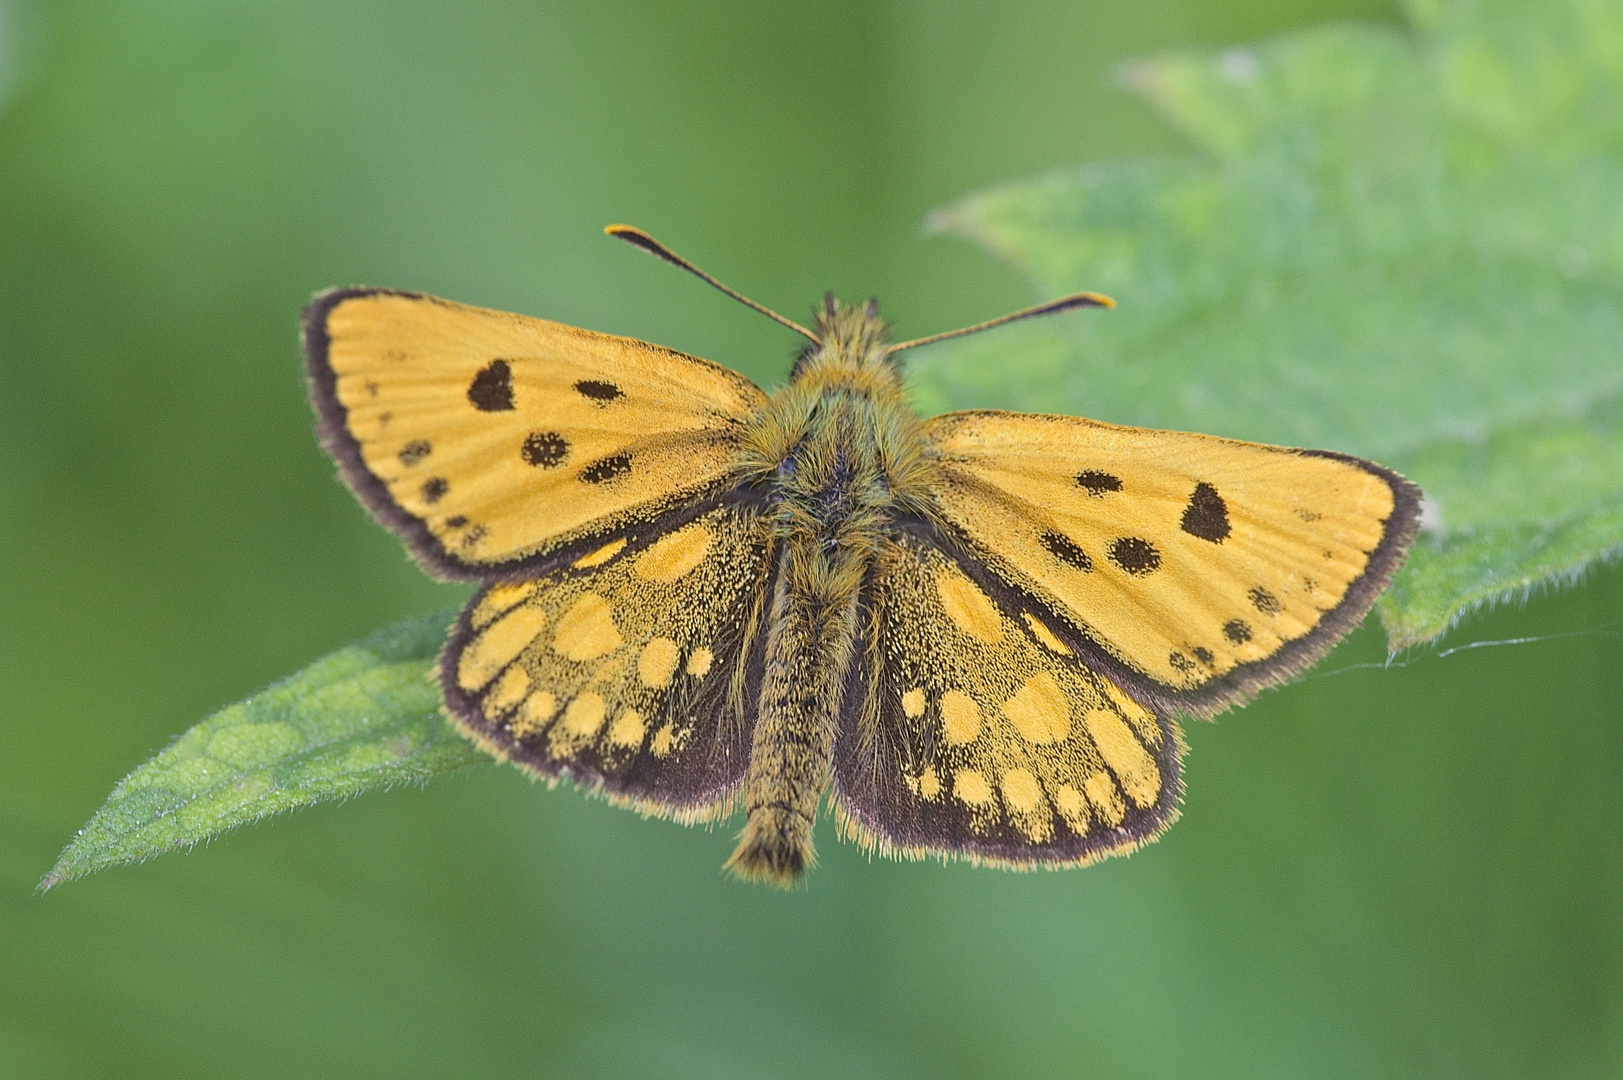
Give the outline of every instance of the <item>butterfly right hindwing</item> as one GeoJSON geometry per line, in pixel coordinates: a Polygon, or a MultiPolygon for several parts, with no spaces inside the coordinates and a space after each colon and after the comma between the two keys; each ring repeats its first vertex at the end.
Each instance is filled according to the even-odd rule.
{"type": "Polygon", "coordinates": [[[864,654],[850,688],[835,755],[836,800],[845,830],[885,854],[959,856],[1008,866],[1079,865],[1132,848],[1154,837],[1175,819],[1181,788],[1179,761],[1183,746],[1176,724],[1139,703],[1061,642],[1039,616],[1014,593],[994,599],[939,546],[906,534],[880,551],[865,597],[864,654]]]}
{"type": "Polygon", "coordinates": [[[758,655],[772,563],[770,537],[753,505],[725,503],[687,522],[618,539],[541,578],[498,581],[481,591],[462,614],[441,660],[441,680],[449,710],[461,728],[485,748],[539,776],[572,778],[645,812],[687,820],[708,819],[726,813],[747,766],[759,681],[758,655]]]}

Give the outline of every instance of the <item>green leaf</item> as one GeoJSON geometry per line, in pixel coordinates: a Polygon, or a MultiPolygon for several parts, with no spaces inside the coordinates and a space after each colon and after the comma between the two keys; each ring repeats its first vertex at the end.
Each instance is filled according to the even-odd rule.
{"type": "Polygon", "coordinates": [[[121,781],[105,804],[72,841],[40,886],[45,889],[117,863],[139,861],[177,847],[191,846],[229,828],[290,809],[405,782],[422,783],[435,775],[490,759],[452,729],[441,714],[441,697],[433,679],[434,660],[455,612],[441,612],[410,619],[335,652],[259,694],[208,717],[121,781]]]}
{"type": "Polygon", "coordinates": [[[1024,269],[1043,296],[1090,288],[1114,294],[1118,310],[1056,319],[934,351],[915,362],[919,404],[932,409],[985,406],[1082,414],[1118,422],[1353,452],[1406,472],[1428,495],[1422,538],[1379,609],[1394,650],[1438,636],[1468,609],[1571,578],[1623,544],[1623,77],[1623,3],[1618,0],[1411,0],[1412,31],[1344,25],[1291,35],[1253,48],[1169,56],[1130,66],[1124,79],[1198,146],[1198,157],[1089,166],[992,190],[935,213],[932,226],[974,239],[1024,269]]]}

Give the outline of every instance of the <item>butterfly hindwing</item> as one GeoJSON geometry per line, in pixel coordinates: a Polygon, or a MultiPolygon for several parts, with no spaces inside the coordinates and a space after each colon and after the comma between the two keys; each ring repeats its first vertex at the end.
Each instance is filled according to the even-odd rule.
{"type": "Polygon", "coordinates": [[[770,538],[756,510],[747,504],[723,504],[685,522],[668,522],[629,534],[542,576],[496,581],[477,593],[454,629],[441,661],[441,682],[449,710],[462,730],[499,757],[511,760],[536,776],[573,778],[648,813],[700,821],[726,812],[747,764],[759,679],[761,625],[770,584],[770,538]]]}
{"type": "Polygon", "coordinates": [[[1182,739],[1173,721],[1140,703],[1060,641],[1038,612],[1012,593],[995,598],[940,545],[906,534],[880,550],[864,598],[864,638],[835,751],[835,800],[845,831],[887,855],[941,854],[1012,866],[1081,864],[1132,848],[1154,837],[1177,816],[1182,739]]]}
{"type": "Polygon", "coordinates": [[[1127,428],[1074,418],[985,411],[947,414],[925,424],[942,470],[936,495],[942,515],[970,551],[1011,588],[1036,598],[1054,615],[1058,635],[1160,704],[1206,716],[1306,667],[1359,622],[1396,569],[1417,527],[1419,490],[1389,470],[1356,458],[1183,433],[1127,428]]]}
{"type": "Polygon", "coordinates": [[[320,414],[323,437],[351,487],[380,518],[403,536],[427,568],[445,577],[490,577],[575,554],[629,527],[699,503],[732,485],[731,469],[742,426],[766,396],[748,380],[718,365],[638,341],[414,294],[374,289],[340,289],[321,295],[305,311],[304,337],[312,397],[320,414]]]}

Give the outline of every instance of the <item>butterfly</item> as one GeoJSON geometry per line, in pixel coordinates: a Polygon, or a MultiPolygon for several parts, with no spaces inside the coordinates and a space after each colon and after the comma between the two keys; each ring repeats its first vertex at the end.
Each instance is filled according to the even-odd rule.
{"type": "Polygon", "coordinates": [[[318,295],[302,315],[307,371],[321,439],[356,495],[433,576],[482,582],[451,630],[438,669],[448,716],[478,746],[541,779],[569,779],[623,806],[685,822],[719,821],[743,805],[747,819],[728,866],[741,878],[790,886],[814,863],[813,827],[825,793],[842,835],[886,856],[957,858],[1011,868],[1079,866],[1154,840],[1177,816],[1182,789],[1180,716],[1209,717],[1307,668],[1362,619],[1401,563],[1418,527],[1419,489],[1389,469],[1351,456],[1045,415],[968,410],[921,420],[907,404],[898,357],[908,349],[1038,315],[1113,303],[1084,292],[961,330],[892,345],[874,300],[859,308],[826,298],[809,330],[736,293],[637,229],[606,230],[684,269],[809,339],[786,385],[769,395],[728,368],[640,341],[386,288],[341,288],[318,295]]]}

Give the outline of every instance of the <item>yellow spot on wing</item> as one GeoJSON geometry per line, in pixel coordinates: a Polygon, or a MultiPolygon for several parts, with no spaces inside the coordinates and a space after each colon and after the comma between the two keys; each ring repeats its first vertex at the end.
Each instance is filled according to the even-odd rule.
{"type": "Polygon", "coordinates": [[[999,782],[1006,805],[1011,809],[1015,824],[1032,841],[1041,843],[1049,839],[1053,831],[1052,819],[1043,796],[1040,783],[1030,771],[1023,768],[1015,768],[1004,773],[999,782]]]}
{"type": "Polygon", "coordinates": [[[673,582],[697,567],[703,560],[712,540],[711,532],[701,524],[694,523],[662,538],[647,549],[635,562],[635,571],[639,577],[661,582],[673,582]]]}
{"type": "Polygon", "coordinates": [[[917,718],[923,715],[925,708],[925,696],[922,688],[914,688],[903,694],[901,700],[904,715],[910,718],[917,718]]]}
{"type": "Polygon", "coordinates": [[[986,806],[993,800],[993,792],[985,778],[979,771],[972,769],[961,769],[955,774],[953,794],[960,800],[972,806],[986,806]]]}
{"type": "Polygon", "coordinates": [[[613,620],[611,603],[597,593],[586,593],[580,597],[560,619],[553,647],[560,654],[574,661],[584,661],[601,657],[619,647],[623,640],[613,620]]]}
{"type": "Polygon", "coordinates": [[[538,583],[532,580],[518,583],[507,583],[495,585],[481,598],[472,615],[470,620],[475,627],[484,626],[501,614],[534,594],[538,583]]]}
{"type": "Polygon", "coordinates": [[[696,678],[702,678],[710,671],[713,661],[713,652],[708,648],[702,647],[693,651],[688,660],[686,667],[687,673],[696,678]]]}
{"type": "Polygon", "coordinates": [[[680,750],[686,741],[691,729],[678,730],[672,723],[667,722],[654,735],[650,748],[656,758],[664,758],[680,750]]]}
{"type": "Polygon", "coordinates": [[[1007,805],[1013,810],[1023,814],[1033,814],[1043,803],[1041,788],[1036,778],[1030,771],[1023,768],[1015,768],[1004,773],[1000,782],[1007,805]]]}
{"type": "Polygon", "coordinates": [[[587,739],[595,735],[601,727],[605,718],[605,703],[600,695],[591,691],[583,691],[571,702],[565,710],[558,727],[560,732],[578,740],[587,739]]]}
{"type": "Polygon", "coordinates": [[[622,538],[613,541],[577,559],[572,566],[576,568],[588,568],[597,566],[607,562],[626,546],[627,541],[622,538]]]}
{"type": "Polygon", "coordinates": [[[977,585],[956,568],[941,566],[936,569],[935,577],[939,599],[945,612],[958,628],[975,639],[990,644],[998,642],[1002,636],[1001,618],[997,609],[990,599],[977,585]]]}
{"type": "Polygon", "coordinates": [[[1128,796],[1140,807],[1147,808],[1154,804],[1160,789],[1159,771],[1154,760],[1135,739],[1125,722],[1111,710],[1092,710],[1086,716],[1087,729],[1106,762],[1119,779],[1128,796]]]}
{"type": "Polygon", "coordinates": [[[660,688],[667,685],[677,665],[679,654],[678,646],[671,638],[655,637],[648,641],[639,655],[638,666],[639,679],[648,688],[660,688]]]}
{"type": "Polygon", "coordinates": [[[628,748],[639,746],[646,732],[646,725],[642,714],[634,710],[628,710],[616,717],[610,726],[607,735],[609,742],[617,747],[628,748]]]}
{"type": "Polygon", "coordinates": [[[516,738],[522,738],[543,730],[556,711],[557,703],[555,696],[548,691],[540,691],[530,696],[526,701],[523,708],[510,722],[511,731],[516,738]]]}
{"type": "Polygon", "coordinates": [[[920,796],[927,801],[936,799],[940,792],[940,783],[939,778],[933,766],[926,768],[918,779],[918,791],[920,796]]]}
{"type": "Polygon", "coordinates": [[[483,687],[537,637],[546,624],[547,616],[542,609],[526,606],[514,610],[491,625],[465,647],[458,661],[457,683],[463,690],[474,691],[483,687]]]}
{"type": "Polygon", "coordinates": [[[1119,825],[1125,816],[1125,808],[1110,777],[1103,772],[1090,774],[1086,779],[1083,786],[1088,798],[1103,819],[1112,826],[1119,825]]]}
{"type": "Polygon", "coordinates": [[[1152,714],[1142,706],[1125,695],[1112,681],[1103,680],[1104,689],[1121,714],[1125,715],[1139,735],[1152,747],[1160,748],[1162,736],[1152,714]]]}
{"type": "Polygon", "coordinates": [[[487,717],[494,719],[524,698],[530,687],[530,675],[523,667],[514,665],[508,668],[498,680],[485,699],[484,710],[487,717]]]}
{"type": "Polygon", "coordinates": [[[954,689],[946,692],[941,698],[940,707],[943,724],[943,735],[948,743],[962,745],[973,741],[978,737],[981,727],[981,716],[978,704],[963,691],[954,689]]]}
{"type": "Polygon", "coordinates": [[[1041,672],[1027,681],[1014,696],[1002,703],[1001,711],[1024,739],[1035,744],[1046,744],[1064,739],[1069,733],[1070,723],[1068,703],[1054,678],[1048,672],[1041,672]]]}
{"type": "Polygon", "coordinates": [[[1060,655],[1072,655],[1072,650],[1059,640],[1047,626],[1035,616],[1028,612],[1023,612],[1022,617],[1034,637],[1049,650],[1060,655]]]}
{"type": "Polygon", "coordinates": [[[1085,835],[1088,829],[1089,821],[1085,802],[1081,793],[1071,786],[1061,784],[1054,791],[1055,803],[1064,819],[1078,835],[1085,835]]]}

